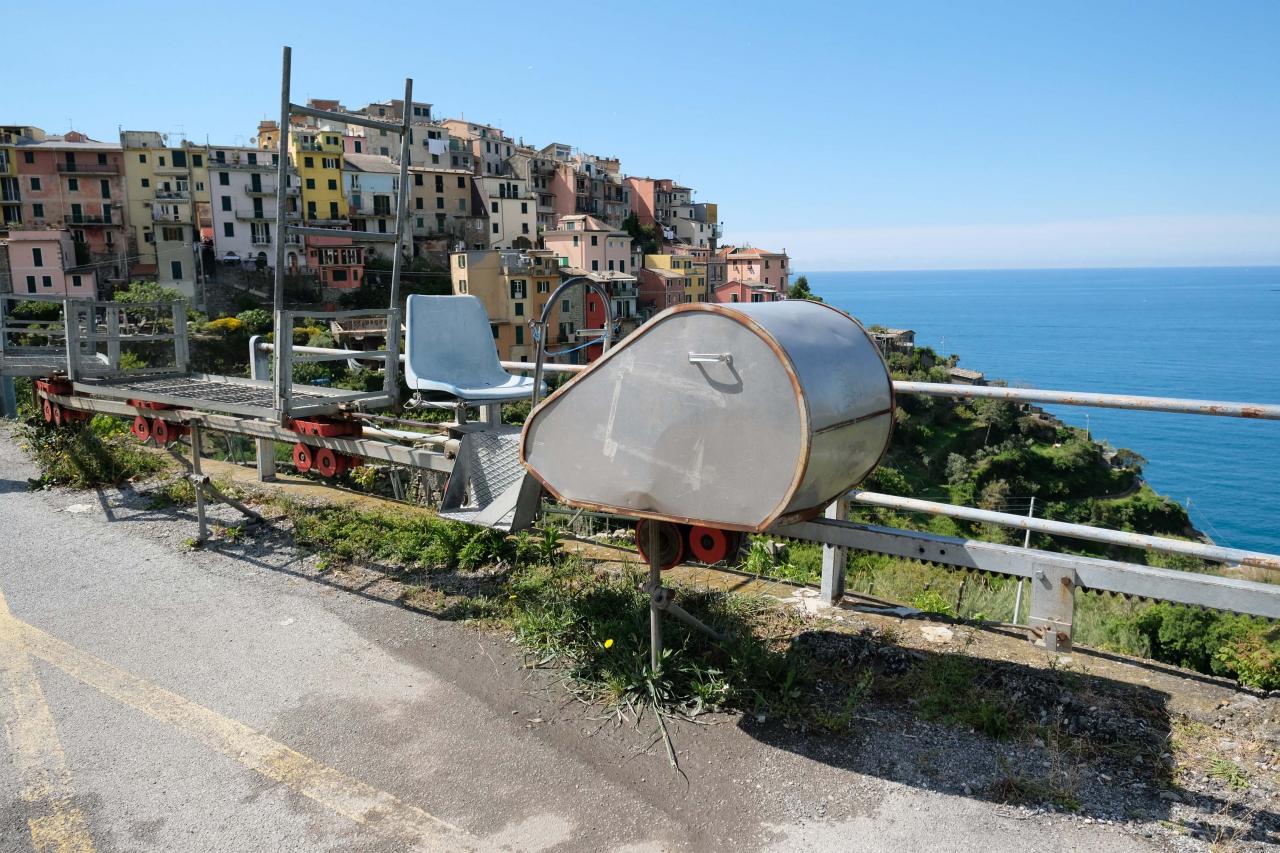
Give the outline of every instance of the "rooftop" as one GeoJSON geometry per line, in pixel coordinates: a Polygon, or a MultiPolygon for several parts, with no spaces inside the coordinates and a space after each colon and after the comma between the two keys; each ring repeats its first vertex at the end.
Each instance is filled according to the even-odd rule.
{"type": "Polygon", "coordinates": [[[399,166],[388,157],[383,155],[357,154],[345,154],[344,161],[344,169],[369,173],[386,173],[399,174],[399,166]]]}

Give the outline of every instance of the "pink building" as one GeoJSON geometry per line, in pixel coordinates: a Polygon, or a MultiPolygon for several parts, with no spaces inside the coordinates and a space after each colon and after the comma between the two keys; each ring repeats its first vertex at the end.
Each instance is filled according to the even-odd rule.
{"type": "Polygon", "coordinates": [[[789,290],[789,259],[785,252],[777,253],[755,248],[726,247],[718,253],[726,262],[726,282],[738,282],[763,285],[774,290],[785,297],[789,290]]]}
{"type": "Polygon", "coordinates": [[[80,246],[80,261],[98,263],[104,278],[123,279],[127,276],[128,232],[125,221],[125,185],[122,150],[120,144],[99,142],[72,130],[63,136],[47,136],[43,140],[20,143],[13,151],[23,208],[23,225],[29,228],[70,229],[72,240],[80,246]]]}
{"type": "Polygon", "coordinates": [[[639,309],[642,315],[647,317],[679,304],[683,304],[685,300],[686,284],[687,277],[683,272],[671,269],[647,267],[640,270],[638,274],[638,295],[639,309]]]}
{"type": "Polygon", "coordinates": [[[350,237],[324,236],[306,236],[307,265],[317,272],[322,287],[326,289],[348,290],[358,288],[364,279],[363,248],[355,245],[350,237]]]}
{"type": "Polygon", "coordinates": [[[712,301],[720,303],[761,302],[777,301],[783,298],[782,294],[770,287],[738,281],[731,281],[714,287],[712,293],[712,301]]]}
{"type": "Polygon", "coordinates": [[[69,230],[40,230],[10,231],[8,238],[8,252],[14,293],[90,298],[97,297],[95,266],[80,266],[76,264],[74,243],[69,230]]]}
{"type": "Polygon", "coordinates": [[[567,265],[591,272],[606,272],[635,273],[628,269],[631,259],[631,237],[625,232],[614,229],[604,222],[590,215],[576,214],[561,217],[558,228],[543,234],[544,247],[567,259],[567,265]]]}
{"type": "Polygon", "coordinates": [[[635,177],[628,177],[625,182],[630,194],[631,211],[635,214],[639,223],[643,225],[651,225],[659,222],[665,224],[668,218],[668,214],[674,182],[669,179],[658,179],[635,177]]]}

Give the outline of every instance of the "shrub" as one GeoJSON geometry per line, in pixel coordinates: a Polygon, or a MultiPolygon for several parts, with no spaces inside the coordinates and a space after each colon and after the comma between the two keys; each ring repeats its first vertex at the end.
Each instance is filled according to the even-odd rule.
{"type": "Polygon", "coordinates": [[[227,337],[238,334],[244,331],[244,325],[241,320],[235,317],[223,317],[209,322],[205,325],[204,330],[209,333],[217,335],[221,337],[227,337]]]}
{"type": "Polygon", "coordinates": [[[236,315],[236,319],[240,322],[246,333],[252,335],[260,335],[271,331],[273,323],[271,312],[258,308],[251,309],[242,311],[236,315]]]}

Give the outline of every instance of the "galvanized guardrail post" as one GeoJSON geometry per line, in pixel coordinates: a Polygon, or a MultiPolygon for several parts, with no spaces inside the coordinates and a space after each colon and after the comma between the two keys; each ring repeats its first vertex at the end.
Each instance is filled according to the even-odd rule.
{"type": "MultiPolygon", "coordinates": [[[[263,335],[255,335],[250,338],[249,346],[250,352],[251,378],[257,380],[270,380],[270,372],[271,358],[269,352],[261,345],[264,341],[263,335]]],[[[274,445],[272,441],[264,439],[256,439],[258,480],[264,482],[274,480],[276,476],[274,445]]]]}
{"type": "Polygon", "coordinates": [[[1072,644],[1072,629],[1074,606],[1074,596],[1077,580],[1075,569],[1058,562],[1037,562],[1032,565],[1030,609],[1028,624],[1031,636],[1050,652],[1070,652],[1072,644]]]}

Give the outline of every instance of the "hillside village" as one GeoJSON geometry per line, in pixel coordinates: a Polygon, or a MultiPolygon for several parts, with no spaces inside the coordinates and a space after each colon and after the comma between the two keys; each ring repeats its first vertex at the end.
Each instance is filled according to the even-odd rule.
{"type": "MultiPolygon", "coordinates": [[[[592,155],[557,141],[535,148],[498,127],[455,118],[437,119],[430,103],[389,100],[349,109],[336,100],[310,99],[309,108],[402,124],[409,110],[409,216],[400,250],[409,262],[409,279],[434,282],[436,291],[475,295],[485,303],[501,357],[515,361],[533,358],[525,324],[540,313],[559,280],[586,275],[608,293],[621,334],[666,307],[687,302],[769,301],[786,297],[791,269],[785,252],[721,244],[722,228],[717,204],[694,200],[695,191],[670,179],[625,175],[617,158],[592,155]]],[[[280,125],[262,120],[248,146],[198,144],[153,131],[122,130],[116,142],[101,142],[75,130],[57,136],[30,125],[0,125],[0,292],[106,299],[132,281],[152,281],[180,291],[196,307],[213,315],[245,294],[268,294],[275,264],[280,125]]],[[[350,231],[349,236],[288,236],[283,255],[291,292],[319,304],[346,301],[391,264],[385,234],[394,233],[401,149],[399,134],[356,124],[294,115],[287,150],[286,216],[308,225],[350,231]]],[[[591,342],[604,322],[604,305],[576,290],[557,312],[555,344],[585,355],[600,349],[591,342]]]]}

